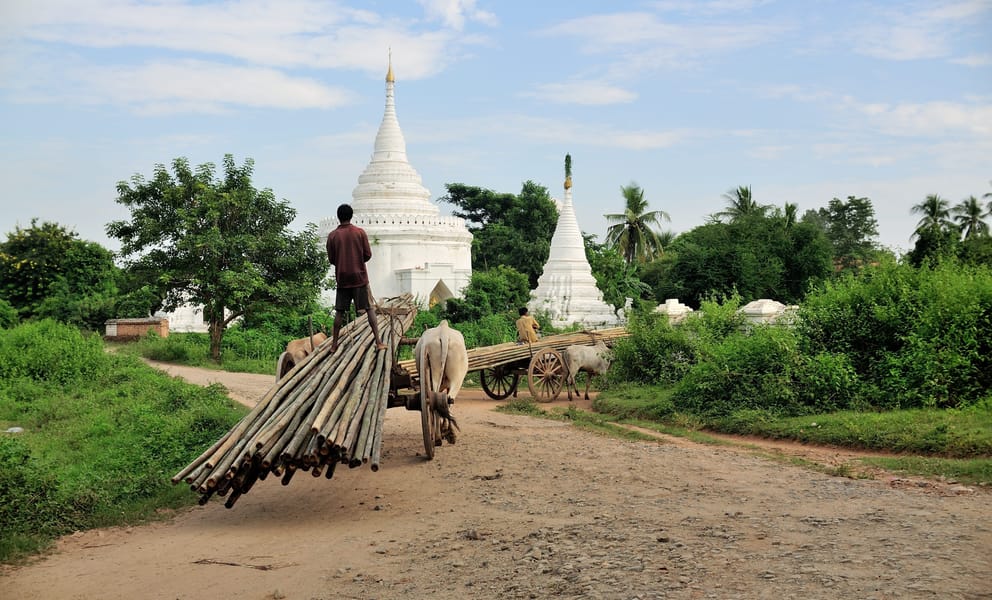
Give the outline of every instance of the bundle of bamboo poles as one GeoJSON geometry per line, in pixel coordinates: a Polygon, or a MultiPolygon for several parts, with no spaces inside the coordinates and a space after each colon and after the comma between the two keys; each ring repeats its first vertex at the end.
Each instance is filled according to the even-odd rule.
{"type": "Polygon", "coordinates": [[[331,478],[338,463],[345,463],[354,468],[370,461],[372,470],[378,470],[381,454],[383,424],[388,401],[391,371],[398,344],[404,332],[412,326],[417,311],[411,295],[407,294],[386,301],[379,306],[377,323],[381,338],[387,349],[377,352],[367,317],[362,315],[341,329],[339,348],[332,353],[330,338],[324,342],[273,386],[250,412],[212,446],[172,478],[174,484],[183,481],[201,495],[200,503],[204,504],[212,495],[227,496],[225,506],[229,508],[259,480],[265,480],[270,473],[287,485],[298,470],[309,471],[312,476],[331,478]]]}
{"type": "MultiPolygon", "coordinates": [[[[522,344],[511,342],[490,346],[468,349],[468,371],[482,370],[529,359],[539,350],[552,348],[560,352],[571,345],[593,345],[600,341],[611,347],[616,339],[630,336],[625,326],[593,330],[584,330],[562,334],[546,336],[531,344],[522,344]]],[[[399,361],[399,366],[409,371],[412,376],[416,374],[415,360],[399,361]]]]}

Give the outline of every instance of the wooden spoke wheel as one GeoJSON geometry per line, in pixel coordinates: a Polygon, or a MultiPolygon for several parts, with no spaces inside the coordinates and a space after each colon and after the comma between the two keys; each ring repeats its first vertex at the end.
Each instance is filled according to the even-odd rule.
{"type": "Polygon", "coordinates": [[[531,394],[538,402],[550,402],[556,399],[562,391],[565,378],[565,365],[561,354],[553,348],[549,348],[538,351],[531,360],[528,371],[528,386],[531,394]]]}
{"type": "Polygon", "coordinates": [[[289,352],[283,352],[279,357],[277,362],[276,377],[277,382],[282,379],[285,375],[295,367],[295,364],[289,352]]]}
{"type": "Polygon", "coordinates": [[[425,452],[427,460],[433,460],[435,449],[435,440],[434,435],[437,428],[437,420],[438,418],[433,409],[433,403],[436,392],[421,388],[421,415],[425,452]]]}
{"type": "Polygon", "coordinates": [[[515,373],[501,365],[493,367],[480,370],[480,382],[483,389],[488,396],[495,400],[501,400],[505,399],[515,392],[519,382],[519,374],[515,373]]]}

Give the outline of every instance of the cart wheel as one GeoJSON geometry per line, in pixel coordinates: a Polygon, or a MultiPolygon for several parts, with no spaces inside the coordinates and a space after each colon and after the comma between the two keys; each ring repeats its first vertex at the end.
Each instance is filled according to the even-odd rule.
{"type": "Polygon", "coordinates": [[[289,352],[283,352],[279,357],[277,361],[276,376],[276,380],[277,382],[283,378],[295,365],[289,352]]]}
{"type": "Polygon", "coordinates": [[[561,354],[552,348],[538,351],[532,359],[528,371],[528,386],[531,394],[538,402],[550,402],[556,399],[562,391],[564,380],[564,362],[561,354]]]}
{"type": "Polygon", "coordinates": [[[437,417],[434,413],[433,406],[433,402],[436,392],[425,390],[422,386],[421,391],[421,416],[425,451],[427,460],[432,460],[434,456],[435,446],[434,434],[436,427],[436,421],[437,417]]]}
{"type": "Polygon", "coordinates": [[[493,367],[480,370],[480,382],[483,389],[488,396],[495,400],[502,400],[508,397],[515,392],[519,381],[519,374],[512,372],[501,365],[493,367]]]}

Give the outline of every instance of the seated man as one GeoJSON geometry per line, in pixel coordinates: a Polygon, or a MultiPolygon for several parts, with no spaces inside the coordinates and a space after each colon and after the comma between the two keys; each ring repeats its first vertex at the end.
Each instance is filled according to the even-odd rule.
{"type": "Polygon", "coordinates": [[[532,343],[537,341],[539,337],[537,332],[540,328],[539,324],[533,317],[529,315],[527,307],[520,307],[519,312],[520,317],[516,321],[516,327],[518,334],[518,343],[532,343]]]}

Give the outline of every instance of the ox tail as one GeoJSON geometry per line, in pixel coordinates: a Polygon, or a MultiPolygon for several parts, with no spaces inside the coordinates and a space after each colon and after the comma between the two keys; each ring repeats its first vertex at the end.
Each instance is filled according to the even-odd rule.
{"type": "MultiPolygon", "coordinates": [[[[449,342],[449,325],[446,319],[441,321],[438,327],[440,331],[439,340],[439,344],[435,349],[438,353],[436,356],[438,360],[432,361],[432,376],[433,388],[436,392],[441,386],[446,370],[446,366],[448,358],[449,342]]],[[[447,398],[447,394],[436,394],[432,407],[436,413],[444,419],[450,422],[455,428],[460,430],[455,419],[451,415],[447,398]]]]}
{"type": "Polygon", "coordinates": [[[426,349],[431,370],[431,389],[435,391],[439,390],[441,386],[445,372],[448,350],[448,325],[447,320],[442,320],[438,327],[440,334],[436,343],[432,343],[426,349]]]}

